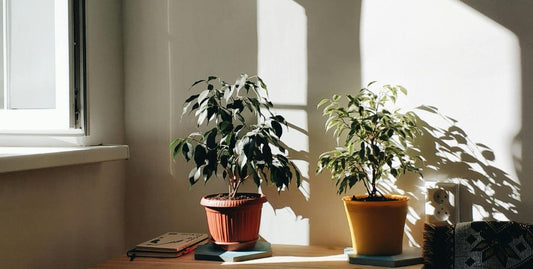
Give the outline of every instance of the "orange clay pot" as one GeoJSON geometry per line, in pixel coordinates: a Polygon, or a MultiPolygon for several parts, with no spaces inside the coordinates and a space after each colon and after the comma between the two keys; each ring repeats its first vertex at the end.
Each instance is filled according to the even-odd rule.
{"type": "MultiPolygon", "coordinates": [[[[351,232],[352,245],[356,253],[366,255],[396,255],[402,253],[402,245],[404,228],[408,205],[408,197],[397,195],[385,195],[386,197],[400,199],[396,201],[352,201],[350,196],[346,196],[342,198],[351,232]]],[[[366,197],[364,195],[355,197],[366,197]]]]}
{"type": "Polygon", "coordinates": [[[205,207],[209,232],[213,243],[223,249],[228,250],[242,250],[254,247],[259,237],[259,231],[262,207],[262,204],[267,201],[266,196],[259,194],[249,194],[257,197],[253,199],[233,200],[223,200],[209,199],[217,194],[205,196],[202,198],[200,204],[205,207]]]}

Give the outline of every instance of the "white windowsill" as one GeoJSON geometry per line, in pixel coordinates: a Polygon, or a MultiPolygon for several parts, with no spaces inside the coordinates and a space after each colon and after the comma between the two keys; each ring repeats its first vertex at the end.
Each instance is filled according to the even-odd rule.
{"type": "Polygon", "coordinates": [[[100,162],[129,159],[129,149],[127,145],[106,145],[104,146],[62,147],[0,147],[0,173],[54,167],[70,165],[82,164],[100,162]]]}

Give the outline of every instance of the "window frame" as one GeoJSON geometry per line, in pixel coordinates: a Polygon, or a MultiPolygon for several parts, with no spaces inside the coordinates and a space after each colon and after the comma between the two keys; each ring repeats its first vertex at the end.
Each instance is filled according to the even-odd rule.
{"type": "Polygon", "coordinates": [[[74,127],[82,129],[85,136],[89,135],[88,105],[87,100],[87,92],[86,41],[86,28],[87,23],[86,12],[86,7],[85,0],[72,0],[73,20],[74,29],[78,29],[73,34],[74,39],[73,60],[73,64],[74,92],[72,96],[74,105],[74,127]]]}
{"type": "MultiPolygon", "coordinates": [[[[85,0],[68,0],[68,20],[69,44],[67,45],[69,49],[69,72],[68,107],[67,112],[63,111],[63,113],[68,113],[68,128],[52,129],[41,128],[7,129],[0,128],[0,145],[11,145],[15,146],[19,145],[34,144],[31,140],[40,139],[37,137],[62,136],[73,136],[77,137],[89,135],[89,128],[87,96],[86,51],[86,26],[87,22],[86,13],[86,5],[85,0]]],[[[46,111],[39,109],[32,109],[10,110],[5,109],[2,112],[8,115],[8,113],[17,113],[24,114],[39,113],[46,111]]],[[[6,0],[1,2],[5,6],[6,0]]]]}

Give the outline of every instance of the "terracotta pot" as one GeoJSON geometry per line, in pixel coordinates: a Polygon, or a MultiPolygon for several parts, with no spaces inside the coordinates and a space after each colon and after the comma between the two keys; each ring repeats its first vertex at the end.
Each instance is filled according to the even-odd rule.
{"type": "Polygon", "coordinates": [[[241,250],[254,247],[259,237],[259,230],[262,208],[262,204],[267,201],[266,196],[259,194],[249,194],[257,198],[238,200],[222,200],[210,199],[210,197],[218,196],[215,194],[202,197],[200,204],[205,207],[208,226],[212,242],[216,245],[226,250],[241,250]]]}
{"type": "MultiPolygon", "coordinates": [[[[350,196],[346,196],[342,198],[349,223],[353,248],[358,254],[371,255],[394,255],[402,253],[402,247],[404,227],[408,206],[408,197],[397,195],[386,195],[386,197],[399,199],[395,201],[352,201],[350,196]]],[[[360,198],[366,196],[356,196],[360,198]]]]}

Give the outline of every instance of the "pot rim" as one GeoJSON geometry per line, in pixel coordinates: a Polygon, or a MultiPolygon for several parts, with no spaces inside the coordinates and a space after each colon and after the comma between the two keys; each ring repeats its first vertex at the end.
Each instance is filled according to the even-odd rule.
{"type": "MultiPolygon", "coordinates": [[[[405,204],[409,201],[409,197],[404,195],[389,194],[385,194],[384,196],[390,198],[397,199],[399,200],[391,201],[353,201],[351,200],[352,196],[343,196],[342,199],[344,203],[355,204],[359,205],[372,206],[380,206],[385,204],[390,205],[401,205],[405,204]]],[[[366,197],[369,195],[365,194],[363,195],[356,195],[355,194],[356,198],[361,198],[366,197]]]]}
{"type": "MultiPolygon", "coordinates": [[[[241,194],[250,194],[257,195],[257,198],[246,199],[234,200],[218,200],[210,199],[210,197],[216,196],[221,193],[215,193],[217,194],[212,194],[204,196],[200,199],[200,204],[205,207],[235,207],[247,205],[251,205],[262,204],[268,200],[264,194],[256,193],[238,193],[241,194]]],[[[222,194],[227,194],[226,192],[222,194]]]]}

